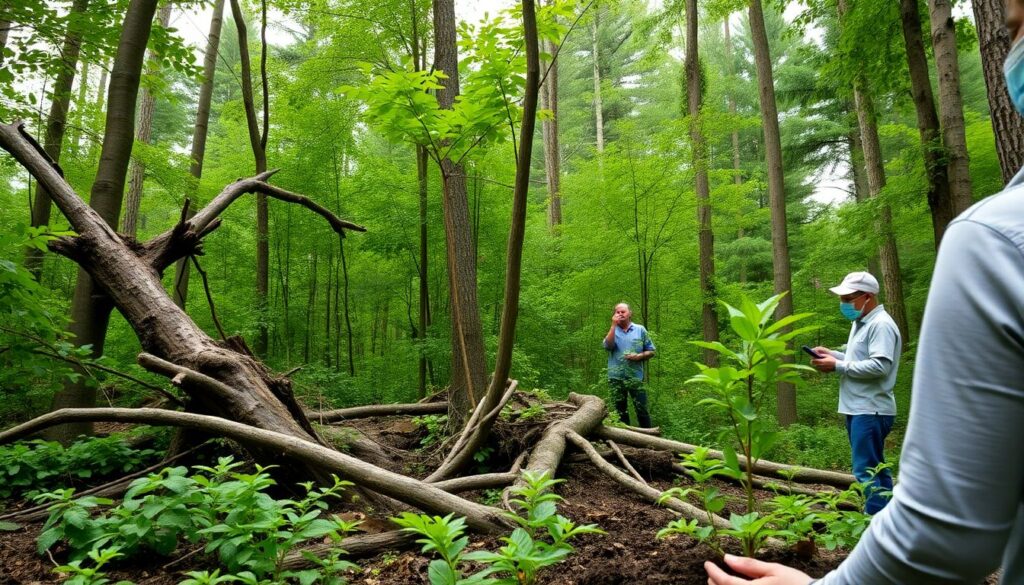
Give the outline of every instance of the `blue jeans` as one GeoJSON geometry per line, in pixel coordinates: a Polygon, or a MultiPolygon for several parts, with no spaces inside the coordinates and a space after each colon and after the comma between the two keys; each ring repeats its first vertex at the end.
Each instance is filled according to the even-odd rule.
{"type": "Polygon", "coordinates": [[[846,415],[846,426],[849,440],[851,445],[853,474],[858,482],[872,482],[866,491],[865,513],[873,515],[885,507],[889,499],[878,492],[892,490],[893,484],[891,473],[886,469],[872,477],[870,470],[884,461],[884,442],[893,425],[895,417],[890,415],[867,414],[869,415],[846,415]]]}
{"type": "Polygon", "coordinates": [[[620,419],[625,424],[629,426],[628,399],[631,395],[636,413],[639,427],[651,428],[652,424],[647,407],[647,394],[642,380],[634,378],[622,379],[613,378],[608,380],[611,390],[611,397],[620,419]]]}

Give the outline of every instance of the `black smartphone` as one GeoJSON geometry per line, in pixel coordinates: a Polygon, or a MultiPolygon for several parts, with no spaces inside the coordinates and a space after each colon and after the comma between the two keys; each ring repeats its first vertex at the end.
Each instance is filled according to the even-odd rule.
{"type": "Polygon", "coordinates": [[[813,358],[818,359],[824,357],[813,350],[813,349],[806,345],[803,345],[801,348],[802,350],[813,358]]]}

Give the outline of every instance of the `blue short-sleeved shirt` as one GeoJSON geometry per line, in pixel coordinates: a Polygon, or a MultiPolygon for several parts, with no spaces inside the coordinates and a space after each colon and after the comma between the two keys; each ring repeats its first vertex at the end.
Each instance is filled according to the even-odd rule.
{"type": "Polygon", "coordinates": [[[655,351],[655,347],[645,327],[639,324],[631,323],[629,327],[625,330],[617,326],[615,328],[614,347],[610,347],[602,341],[603,348],[608,351],[607,369],[609,379],[626,379],[630,378],[643,379],[644,373],[644,362],[630,361],[623,358],[626,353],[639,353],[645,351],[655,351]]]}

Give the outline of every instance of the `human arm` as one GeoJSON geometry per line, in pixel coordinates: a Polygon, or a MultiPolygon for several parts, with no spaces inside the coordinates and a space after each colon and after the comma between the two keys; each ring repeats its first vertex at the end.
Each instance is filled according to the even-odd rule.
{"type": "Polygon", "coordinates": [[[775,563],[767,563],[750,558],[725,555],[725,562],[736,572],[754,578],[753,581],[728,575],[714,563],[705,562],[705,568],[709,577],[708,585],[740,585],[744,583],[752,583],[756,585],[808,585],[814,581],[803,572],[775,563]]]}
{"type": "Polygon", "coordinates": [[[859,360],[837,359],[835,363],[835,371],[854,379],[864,379],[868,380],[884,378],[896,367],[901,343],[899,330],[893,321],[884,314],[867,326],[862,342],[867,350],[868,358],[859,360]]]}
{"type": "Polygon", "coordinates": [[[641,362],[650,359],[655,356],[656,349],[645,327],[642,331],[642,351],[624,356],[626,360],[641,362]]]}
{"type": "Polygon", "coordinates": [[[612,351],[616,349],[615,340],[615,330],[619,325],[619,319],[617,315],[613,314],[611,321],[611,325],[607,333],[602,342],[602,345],[605,350],[612,351]]]}

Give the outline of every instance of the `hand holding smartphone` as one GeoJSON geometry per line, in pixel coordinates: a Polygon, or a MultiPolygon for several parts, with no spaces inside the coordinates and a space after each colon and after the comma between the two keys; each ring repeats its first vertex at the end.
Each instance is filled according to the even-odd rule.
{"type": "Polygon", "coordinates": [[[802,345],[801,349],[810,356],[815,359],[820,359],[825,356],[823,356],[815,351],[807,345],[802,345]]]}

